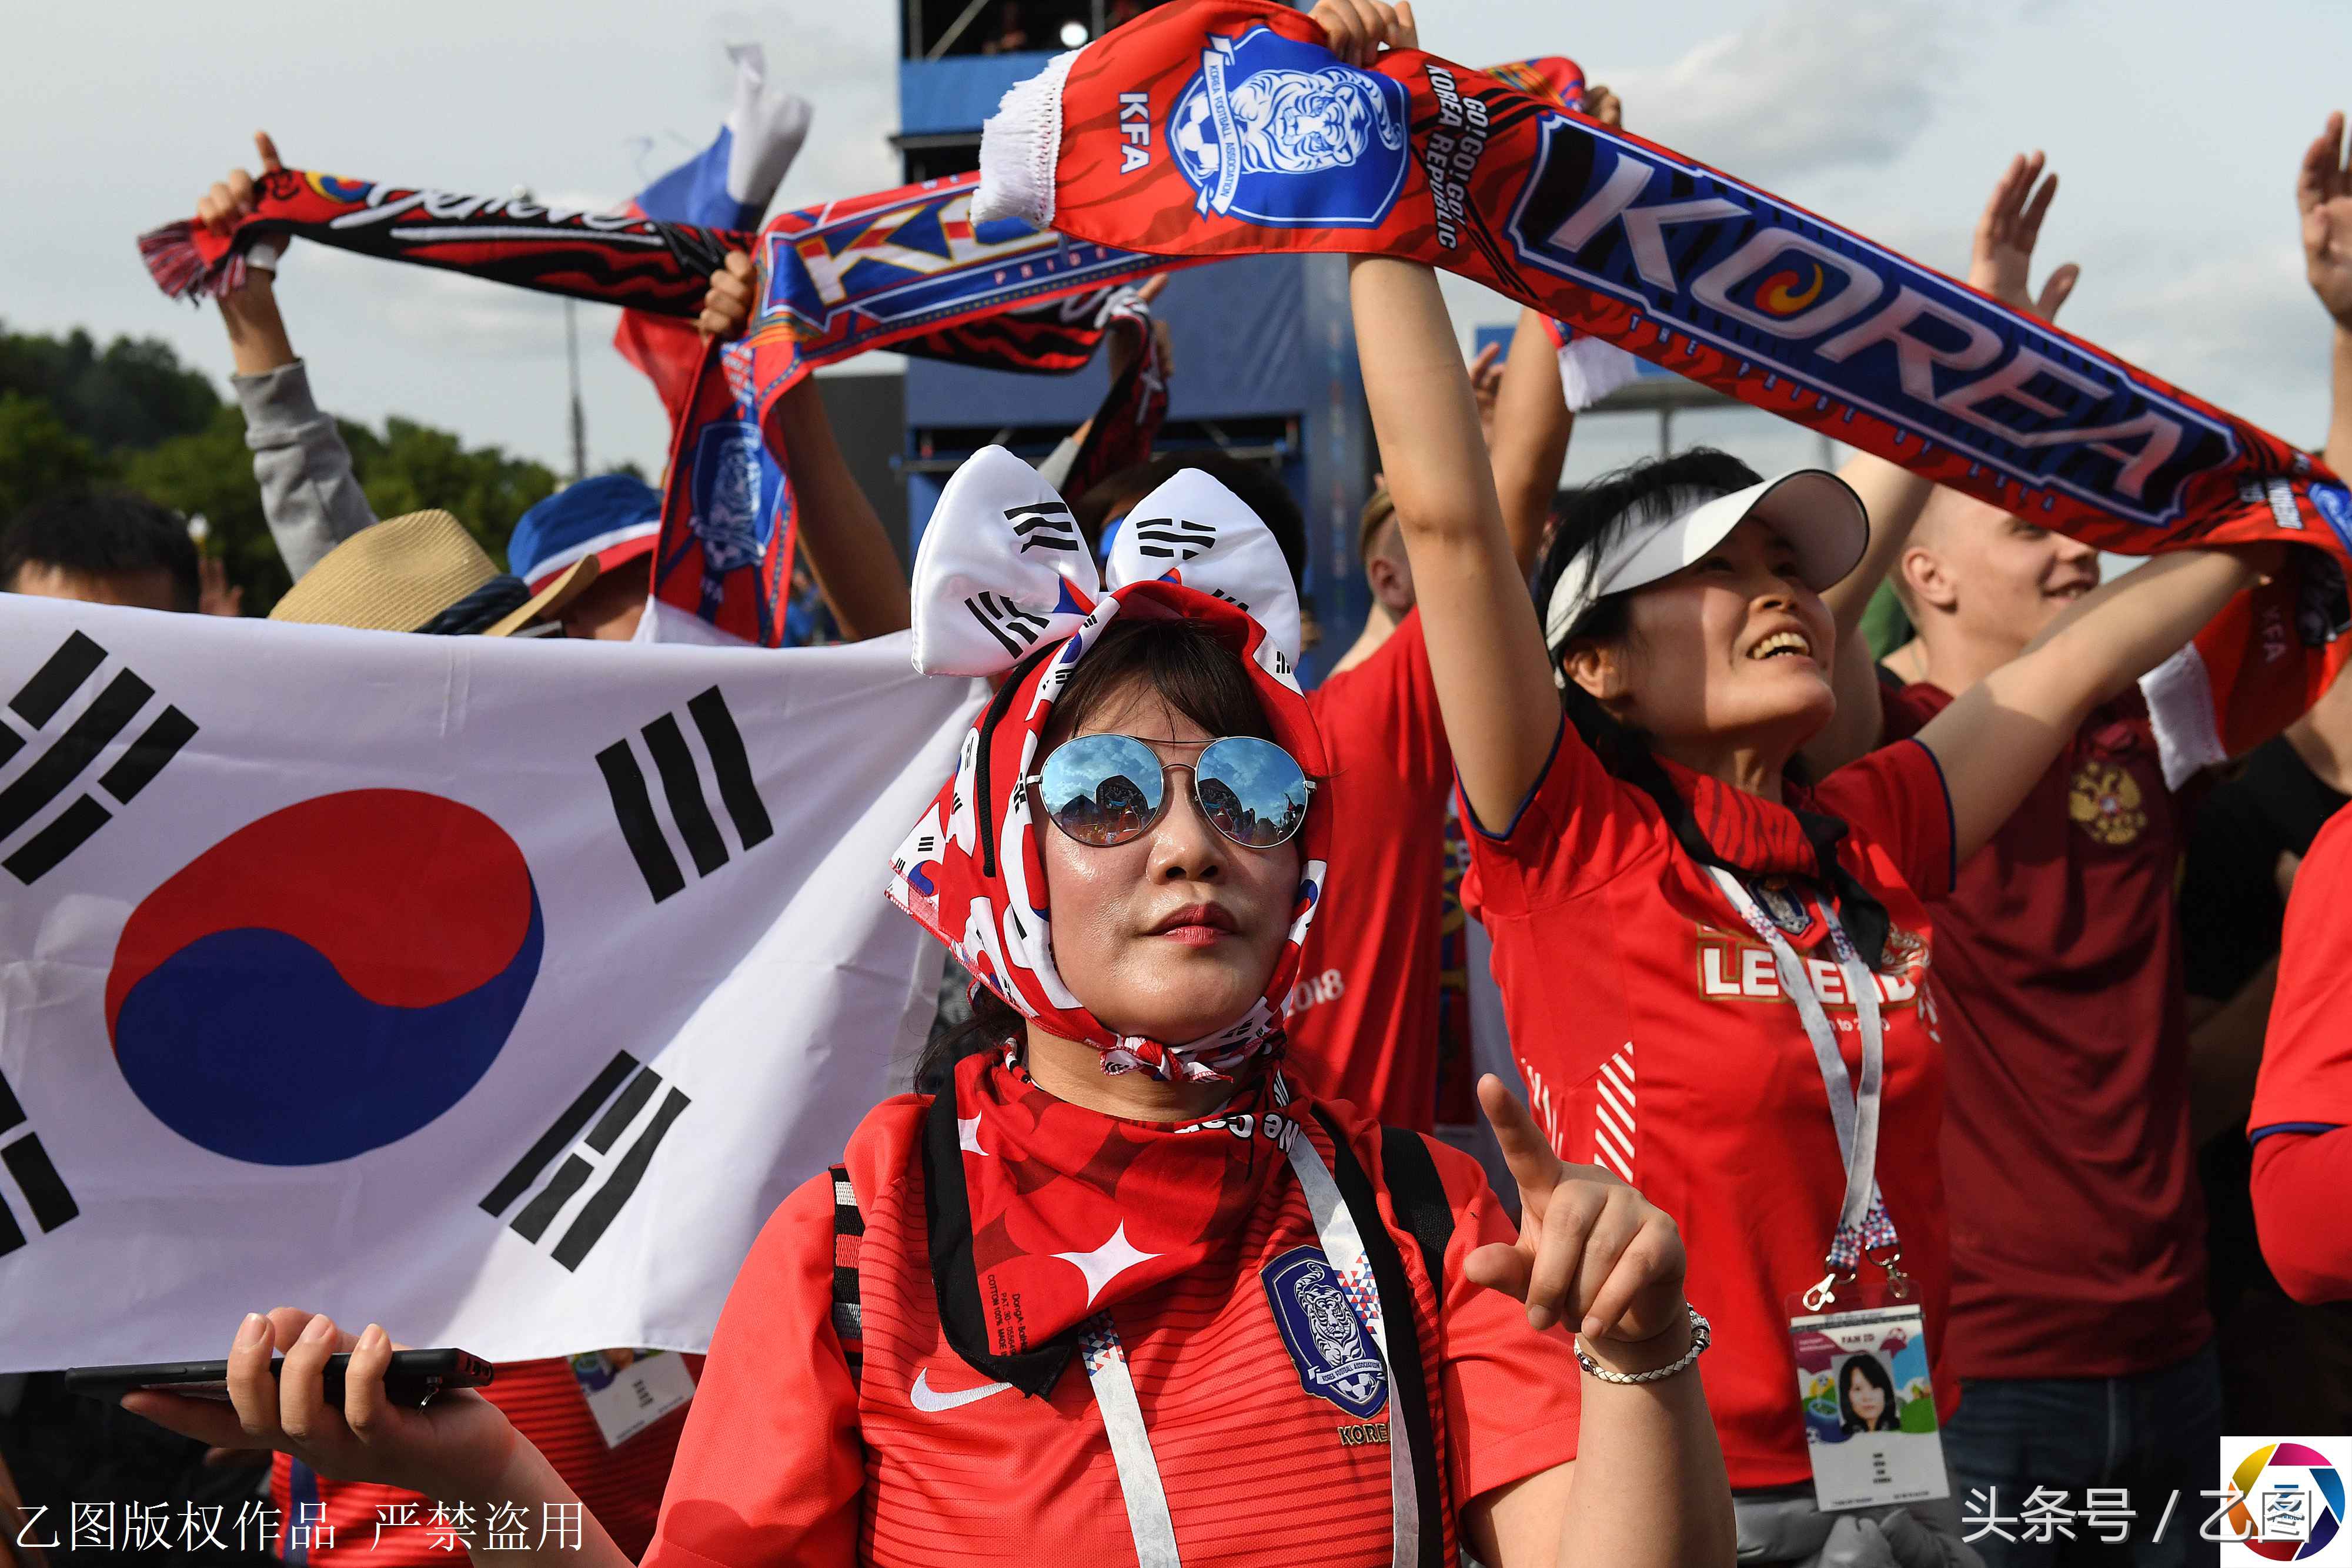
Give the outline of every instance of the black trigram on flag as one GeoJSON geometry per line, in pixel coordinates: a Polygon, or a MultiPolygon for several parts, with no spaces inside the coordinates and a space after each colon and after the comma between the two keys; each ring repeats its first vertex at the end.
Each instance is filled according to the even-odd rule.
{"type": "MultiPolygon", "coordinates": [[[[707,877],[729,861],[730,851],[705,794],[701,768],[675,715],[664,714],[639,732],[660,781],[671,821],[699,876],[707,877]]],[[[627,737],[595,754],[624,837],[656,904],[682,890],[687,883],[651,800],[645,775],[627,737]]],[[[773,827],[756,788],[743,741],[719,687],[713,686],[691,699],[687,706],[715,779],[718,796],[733,824],[741,848],[747,851],[772,836],[773,827]]]]}
{"type": "Polygon", "coordinates": [[[1049,625],[1049,618],[1024,608],[1006,597],[987,591],[963,600],[968,612],[1015,658],[1022,656],[1049,625]]]}
{"type": "Polygon", "coordinates": [[[1130,521],[1136,531],[1140,554],[1148,558],[1172,559],[1181,563],[1207,551],[1215,541],[1217,532],[1212,523],[1173,518],[1162,517],[1130,521]]]}
{"type": "Polygon", "coordinates": [[[620,1051],[505,1175],[479,1206],[496,1218],[530,1195],[509,1223],[511,1229],[535,1245],[541,1242],[560,1217],[570,1216],[550,1250],[556,1263],[575,1271],[637,1188],[660,1145],[690,1102],[686,1094],[625,1051],[620,1051]],[[551,1176],[541,1181],[558,1155],[565,1156],[551,1176]],[[632,1135],[625,1147],[614,1153],[625,1133],[632,1135]]]}
{"type": "Polygon", "coordinates": [[[26,1245],[27,1233],[19,1217],[26,1215],[41,1233],[51,1232],[76,1217],[80,1211],[37,1135],[26,1127],[26,1113],[5,1079],[0,1077],[0,1257],[26,1245]]]}
{"type": "Polygon", "coordinates": [[[97,642],[78,630],[36,671],[7,704],[10,716],[0,716],[0,777],[5,777],[22,751],[30,758],[0,787],[0,847],[9,846],[0,864],[28,887],[55,867],[112,818],[108,805],[127,806],[198,731],[194,722],[168,704],[150,720],[119,758],[63,809],[18,841],[20,834],[77,782],[105,748],[128,729],[154,695],[148,683],[123,668],[97,687],[96,695],[54,737],[43,731],[96,677],[110,655],[97,642]],[[29,727],[29,737],[14,720],[29,727]]]}
{"type": "Polygon", "coordinates": [[[1067,505],[1056,501],[1017,507],[1004,512],[1019,542],[1019,554],[1040,549],[1077,553],[1082,549],[1076,523],[1067,505]]]}

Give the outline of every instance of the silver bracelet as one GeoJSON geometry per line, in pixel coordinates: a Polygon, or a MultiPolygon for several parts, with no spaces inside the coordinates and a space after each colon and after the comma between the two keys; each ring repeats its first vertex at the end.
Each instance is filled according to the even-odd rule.
{"type": "Polygon", "coordinates": [[[1635,1385],[1662,1380],[1680,1373],[1692,1366],[1711,1343],[1711,1326],[1706,1318],[1686,1303],[1693,1342],[1684,1354],[1669,1365],[1636,1374],[1622,1374],[1604,1369],[1586,1351],[1580,1338],[1574,1342],[1575,1354],[1584,1373],[1603,1382],[1623,1385],[1635,1385]]]}

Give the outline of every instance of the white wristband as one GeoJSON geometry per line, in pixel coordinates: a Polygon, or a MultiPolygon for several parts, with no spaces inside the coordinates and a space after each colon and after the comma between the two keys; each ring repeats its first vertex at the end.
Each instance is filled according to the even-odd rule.
{"type": "Polygon", "coordinates": [[[1604,1369],[1586,1352],[1580,1339],[1575,1343],[1576,1355],[1583,1372],[1600,1381],[1622,1385],[1634,1385],[1664,1380],[1691,1367],[1711,1342],[1711,1327],[1706,1318],[1686,1304],[1693,1342],[1682,1356],[1668,1365],[1635,1374],[1623,1374],[1604,1369]]]}

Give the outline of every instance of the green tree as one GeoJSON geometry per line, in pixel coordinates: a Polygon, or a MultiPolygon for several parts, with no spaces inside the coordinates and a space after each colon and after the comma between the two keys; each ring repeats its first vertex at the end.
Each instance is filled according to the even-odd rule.
{"type": "Polygon", "coordinates": [[[203,432],[224,400],[205,375],[180,364],[169,345],[159,340],[118,337],[101,350],[88,332],[79,329],[61,339],[35,334],[0,333],[0,389],[42,399],[68,428],[105,454],[150,447],[172,436],[203,432]]]}
{"type": "Polygon", "coordinates": [[[503,562],[507,540],[522,512],[554,491],[558,482],[553,471],[537,462],[509,456],[498,447],[467,448],[455,434],[394,416],[387,419],[383,436],[346,422],[341,427],[352,454],[354,469],[378,517],[428,508],[442,508],[456,515],[492,557],[503,562]]]}
{"type": "Polygon", "coordinates": [[[0,518],[56,495],[89,489],[106,473],[106,464],[88,441],[69,429],[43,400],[13,391],[0,391],[0,518]]]}
{"type": "Polygon", "coordinates": [[[266,523],[240,411],[223,403],[199,433],[173,437],[150,449],[127,455],[121,466],[120,482],[127,488],[192,517],[201,514],[208,524],[205,552],[223,559],[230,581],[245,590],[244,603],[250,612],[265,613],[291,583],[266,523]]]}
{"type": "MultiPolygon", "coordinates": [[[[205,551],[225,560],[231,581],[244,589],[247,613],[264,614],[290,584],[262,513],[241,413],[200,372],[182,367],[168,344],[119,337],[101,350],[89,333],[79,329],[63,338],[0,331],[0,521],[48,497],[118,485],[208,524],[205,551]]],[[[545,465],[491,447],[470,447],[456,434],[394,416],[380,433],[355,423],[339,422],[357,476],[379,518],[434,507],[456,514],[494,559],[503,562],[507,540],[522,512],[557,488],[557,476],[545,465]]]]}

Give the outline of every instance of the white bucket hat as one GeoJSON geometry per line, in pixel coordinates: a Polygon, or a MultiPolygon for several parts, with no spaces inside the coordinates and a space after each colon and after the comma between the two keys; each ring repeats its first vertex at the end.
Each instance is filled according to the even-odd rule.
{"type": "Polygon", "coordinates": [[[1699,560],[1746,517],[1756,515],[1795,549],[1802,581],[1818,592],[1845,577],[1860,560],[1870,535],[1866,510],[1852,486],[1825,469],[1797,469],[1728,494],[1712,497],[1689,492],[1669,495],[1664,519],[1629,528],[1603,550],[1583,552],[1567,565],[1545,606],[1546,643],[1556,649],[1587,609],[1609,595],[1658,581],[1699,560]]]}

